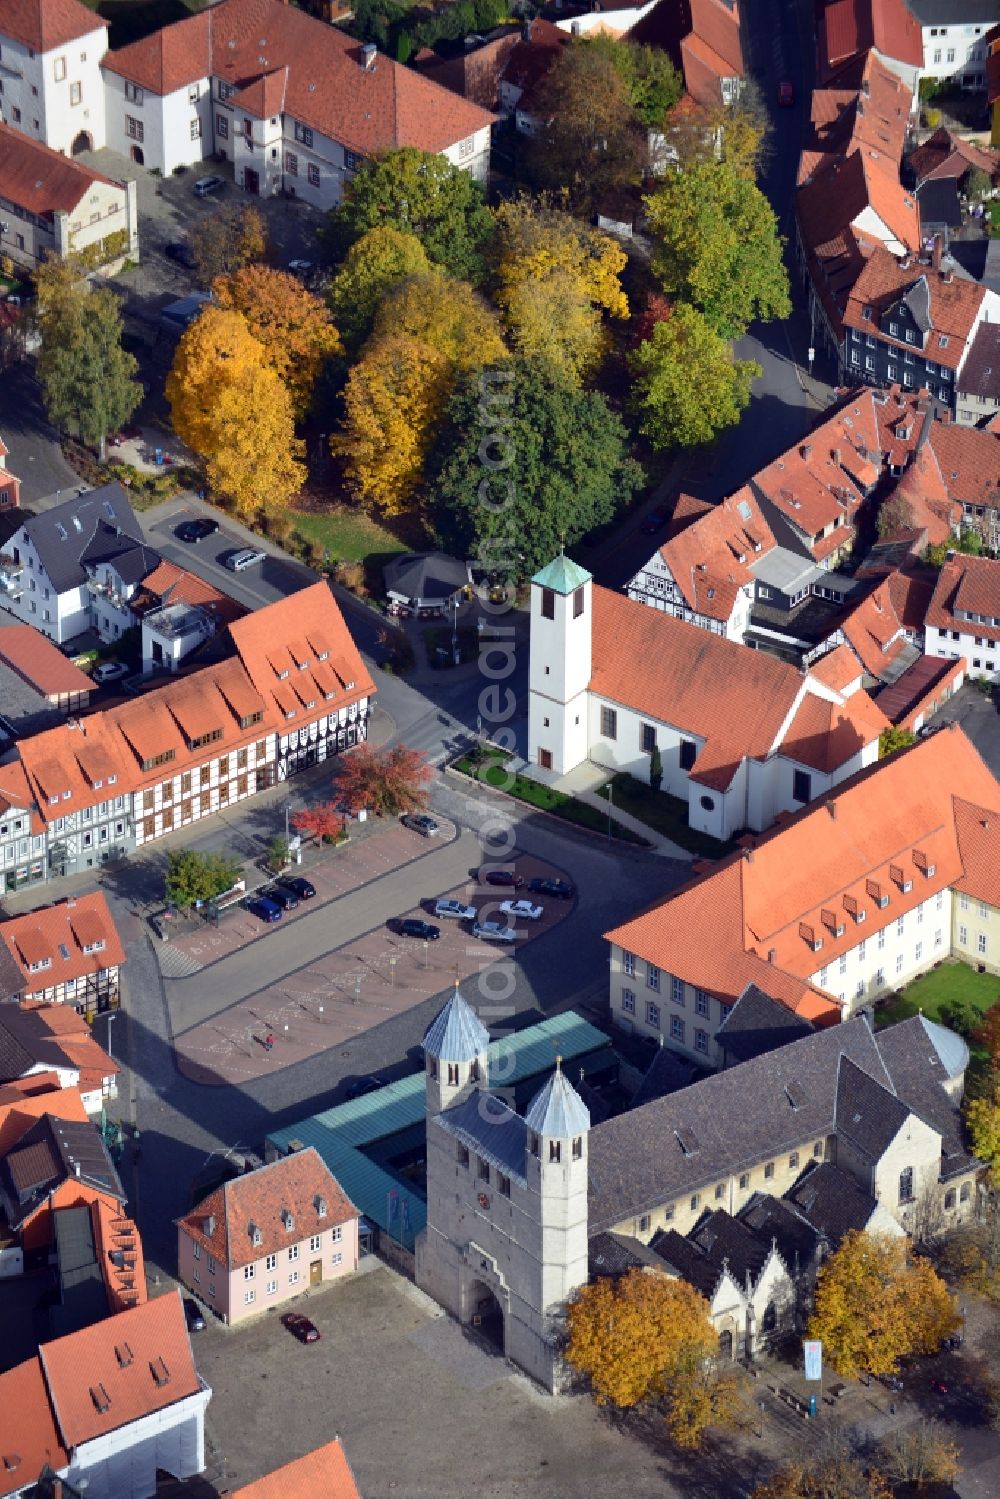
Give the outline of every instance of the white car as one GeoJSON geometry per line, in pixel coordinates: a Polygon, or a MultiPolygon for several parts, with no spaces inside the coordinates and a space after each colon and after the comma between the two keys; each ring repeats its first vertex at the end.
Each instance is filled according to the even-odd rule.
{"type": "Polygon", "coordinates": [[[517,934],[514,928],[492,921],[481,922],[476,921],[472,928],[473,935],[483,940],[503,942],[512,942],[516,940],[517,934]]]}
{"type": "Polygon", "coordinates": [[[195,196],[204,197],[222,190],[225,186],[225,180],[220,176],[213,174],[198,179],[195,183],[193,189],[195,196]]]}
{"type": "Polygon", "coordinates": [[[543,916],[543,907],[524,899],[517,900],[505,900],[500,907],[500,911],[510,919],[520,919],[532,921],[538,921],[543,916]]]}
{"type": "Polygon", "coordinates": [[[266,559],[266,555],[263,551],[247,548],[228,555],[225,559],[225,565],[230,571],[241,572],[262,564],[266,559]]]}
{"type": "Polygon", "coordinates": [[[129,675],[130,669],[124,662],[108,661],[97,666],[93,674],[93,681],[98,684],[102,684],[114,681],[129,675]]]}
{"type": "Polygon", "coordinates": [[[442,899],[437,901],[434,914],[439,918],[448,918],[475,921],[477,914],[476,908],[452,899],[442,899]]]}

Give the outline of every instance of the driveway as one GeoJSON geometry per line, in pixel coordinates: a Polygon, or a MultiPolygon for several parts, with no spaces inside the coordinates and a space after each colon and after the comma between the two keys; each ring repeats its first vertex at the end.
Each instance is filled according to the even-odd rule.
{"type": "Polygon", "coordinates": [[[974,686],[967,684],[931,720],[931,727],[958,722],[996,778],[1000,779],[1000,687],[995,687],[991,695],[987,695],[974,686]]]}
{"type": "Polygon", "coordinates": [[[0,435],[9,451],[6,468],[21,479],[21,505],[27,508],[36,507],[39,500],[50,496],[66,499],[80,484],[79,478],[63,457],[57,434],[47,421],[41,400],[40,388],[33,374],[33,365],[26,362],[0,376],[0,435]]]}

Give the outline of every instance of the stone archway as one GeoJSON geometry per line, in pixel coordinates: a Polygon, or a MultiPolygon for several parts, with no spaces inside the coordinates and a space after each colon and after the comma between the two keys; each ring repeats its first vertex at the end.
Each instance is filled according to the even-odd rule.
{"type": "Polygon", "coordinates": [[[75,156],[87,151],[92,151],[94,148],[93,138],[89,132],[81,130],[74,139],[71,148],[71,154],[75,156]]]}
{"type": "Polygon", "coordinates": [[[130,154],[132,161],[139,165],[144,165],[144,153],[142,148],[137,145],[132,145],[130,154]]]}
{"type": "Polygon", "coordinates": [[[731,1330],[727,1328],[720,1333],[719,1338],[719,1355],[720,1359],[727,1362],[731,1362],[733,1358],[733,1335],[731,1330]]]}
{"type": "Polygon", "coordinates": [[[505,1351],[505,1330],[503,1309],[493,1289],[485,1281],[477,1280],[471,1284],[468,1291],[469,1324],[502,1355],[505,1351]]]}

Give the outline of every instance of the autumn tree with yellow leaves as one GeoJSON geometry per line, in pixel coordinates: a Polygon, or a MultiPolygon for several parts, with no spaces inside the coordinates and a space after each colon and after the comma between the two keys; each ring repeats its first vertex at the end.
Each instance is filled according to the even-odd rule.
{"type": "Polygon", "coordinates": [[[961,1322],[947,1287],[927,1260],[911,1256],[905,1240],[852,1231],[822,1267],[817,1280],[814,1313],[809,1323],[808,1337],[823,1341],[825,1358],[844,1377],[893,1373],[904,1356],[934,1353],[961,1322]]]}
{"type": "Polygon", "coordinates": [[[295,440],[293,407],[288,390],[270,366],[264,345],[252,335],[244,317],[236,311],[208,306],[186,330],[179,343],[165,387],[174,427],[180,437],[203,459],[209,487],[230,501],[237,514],[250,517],[282,508],[305,480],[301,443],[295,440]]]}
{"type": "Polygon", "coordinates": [[[443,276],[443,270],[433,264],[418,236],[383,223],[368,230],[350,247],[328,288],[327,299],[335,321],[345,341],[352,349],[358,347],[370,333],[378,309],[383,300],[402,282],[413,276],[428,274],[443,276]]]}
{"type": "Polygon", "coordinates": [[[596,1402],[628,1409],[647,1399],[663,1400],[668,1431],[679,1447],[697,1447],[707,1426],[736,1421],[741,1403],[733,1376],[717,1376],[709,1363],[719,1347],[706,1300],[686,1282],[635,1269],[616,1281],[603,1277],[582,1288],[567,1310],[568,1327],[567,1362],[589,1380],[596,1402]]]}
{"type": "Polygon", "coordinates": [[[328,306],[291,274],[263,265],[251,265],[214,281],[211,288],[218,307],[241,313],[252,335],[264,349],[267,364],[288,390],[296,418],[301,418],[310,410],[314,388],[328,358],[343,351],[341,341],[328,306]]]}
{"type": "Polygon", "coordinates": [[[627,262],[626,254],[614,240],[592,229],[545,201],[539,208],[522,199],[502,205],[496,215],[496,301],[504,317],[515,351],[528,360],[545,359],[557,374],[577,385],[596,369],[607,350],[609,340],[604,318],[627,319],[628,303],[620,278],[627,262]]]}

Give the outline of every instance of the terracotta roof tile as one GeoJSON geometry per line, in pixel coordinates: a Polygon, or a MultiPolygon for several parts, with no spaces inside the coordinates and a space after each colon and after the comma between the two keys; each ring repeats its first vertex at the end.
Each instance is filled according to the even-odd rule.
{"type": "Polygon", "coordinates": [[[851,57],[875,47],[882,55],[920,67],[923,62],[922,35],[920,25],[902,0],[827,0],[826,6],[819,6],[818,47],[821,79],[827,77],[851,57]]]}
{"type": "Polygon", "coordinates": [[[79,978],[125,962],[125,953],[103,892],[91,892],[21,915],[11,917],[0,923],[0,937],[21,971],[28,991],[70,978],[79,978]],[[40,972],[31,973],[29,964],[48,958],[51,965],[40,972]],[[83,945],[103,941],[100,950],[89,953],[83,952],[83,945]]]}
{"type": "MultiPolygon", "coordinates": [[[[110,179],[26,136],[18,130],[0,122],[0,182],[3,186],[3,197],[14,204],[44,218],[59,211],[72,212],[96,184],[115,186],[110,179]]],[[[5,15],[0,21],[0,29],[5,25],[5,15]]]]}
{"type": "Polygon", "coordinates": [[[77,1123],[88,1123],[89,1119],[78,1090],[74,1088],[61,1088],[58,1072],[33,1073],[22,1079],[12,1080],[0,1087],[0,1158],[6,1156],[15,1146],[20,1138],[46,1114],[77,1123]]]}
{"type": "Polygon", "coordinates": [[[0,658],[28,683],[45,695],[88,693],[93,688],[90,678],[77,667],[49,640],[31,626],[18,624],[3,629],[0,633],[0,658]]]}
{"type": "Polygon", "coordinates": [[[137,41],[108,53],[101,64],[103,68],[161,96],[196,82],[208,79],[211,72],[210,55],[211,21],[206,11],[162,27],[137,41]]]}
{"type": "Polygon", "coordinates": [[[144,1304],[148,1299],[142,1241],[136,1224],[124,1214],[120,1205],[99,1197],[90,1204],[94,1236],[110,1306],[116,1312],[144,1304]]]}
{"type": "Polygon", "coordinates": [[[951,498],[964,504],[997,506],[1000,502],[1000,445],[996,431],[936,421],[930,431],[928,444],[936,460],[943,485],[951,498]]]}
{"type": "Polygon", "coordinates": [[[242,605],[203,579],[172,562],[163,559],[154,570],[145,577],[130,604],[132,611],[142,614],[154,609],[178,603],[207,607],[214,616],[226,623],[243,615],[246,611],[242,605]]]}
{"type": "Polygon", "coordinates": [[[722,621],[728,620],[740,589],[752,583],[751,563],[775,547],[774,537],[755,497],[747,488],[716,506],[706,506],[681,495],[671,520],[671,534],[660,549],[660,553],[689,606],[705,616],[722,621]],[[678,524],[691,509],[695,513],[685,526],[678,524]],[[682,509],[681,500],[690,501],[682,509]]]}
{"type": "Polygon", "coordinates": [[[326,1499],[362,1499],[340,1440],[336,1439],[293,1461],[257,1480],[232,1492],[228,1499],[315,1499],[321,1495],[326,1499]]]}
{"type": "Polygon", "coordinates": [[[176,1222],[181,1229],[223,1265],[235,1270],[332,1226],[357,1217],[357,1211],[312,1146],[223,1184],[176,1222]],[[287,1228],[282,1215],[286,1210],[292,1214],[292,1225],[287,1228]],[[254,1230],[258,1230],[260,1242],[254,1243],[254,1230]]]}
{"type": "Polygon", "coordinates": [[[810,672],[814,678],[838,692],[842,692],[853,683],[860,684],[861,669],[854,655],[846,645],[839,645],[811,665],[810,672]]]}
{"type": "Polygon", "coordinates": [[[956,801],[956,826],[963,873],[955,882],[955,889],[994,906],[1000,905],[1000,814],[995,804],[989,809],[962,801],[956,801]]]}
{"type": "Polygon", "coordinates": [[[781,752],[791,759],[827,774],[846,764],[866,747],[874,743],[890,723],[866,692],[856,691],[850,695],[845,703],[839,705],[810,692],[805,695],[782,739],[781,752]]]}
{"type": "Polygon", "coordinates": [[[885,679],[893,663],[908,648],[902,620],[897,615],[888,581],[886,579],[864,598],[841,622],[841,630],[868,674],[877,679],[885,679]]]}
{"type": "Polygon", "coordinates": [[[983,621],[1000,621],[1000,562],[981,557],[957,554],[942,567],[926,617],[926,623],[939,629],[956,630],[990,641],[1000,641],[1000,625],[983,621]],[[959,618],[959,612],[979,616],[975,621],[959,618]]]}
{"type": "Polygon", "coordinates": [[[3,1412],[4,1434],[0,1441],[0,1495],[18,1493],[36,1482],[44,1465],[57,1472],[69,1467],[69,1455],[60,1438],[39,1358],[35,1356],[0,1375],[0,1408],[3,1412]]]}
{"type": "Polygon", "coordinates": [[[194,1364],[179,1292],[174,1291],[41,1346],[39,1355],[60,1432],[67,1445],[74,1448],[168,1407],[202,1389],[194,1364]]]}
{"type": "Polygon", "coordinates": [[[46,52],[72,41],[88,36],[106,26],[106,22],[77,0],[4,0],[0,28],[0,34],[8,36],[39,52],[46,52]]]}
{"type": "Polygon", "coordinates": [[[908,346],[901,340],[894,340],[878,328],[879,319],[920,281],[925,281],[929,295],[929,314],[931,326],[922,354],[949,368],[956,369],[960,363],[986,293],[983,285],[940,271],[911,260],[906,265],[880,246],[871,254],[849,294],[844,315],[845,325],[869,333],[876,332],[881,342],[904,351],[908,346]],[[863,317],[865,307],[871,309],[871,318],[863,317]],[[942,335],[948,342],[942,346],[942,335]]]}

